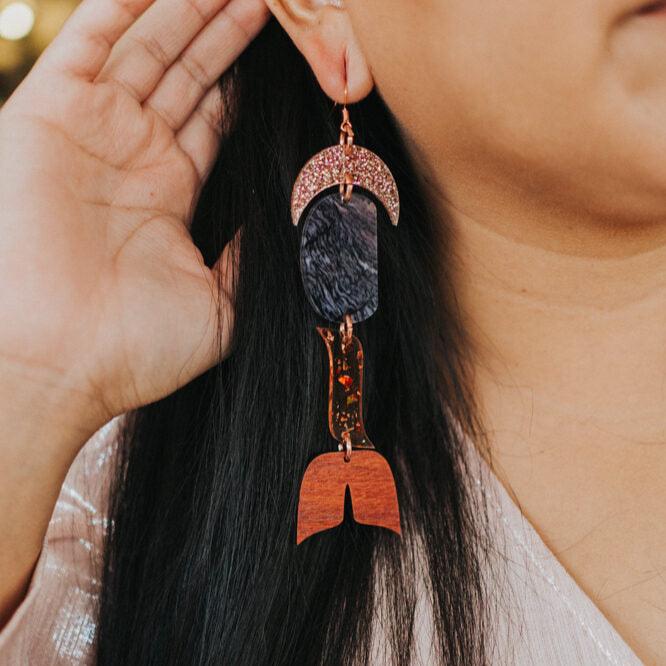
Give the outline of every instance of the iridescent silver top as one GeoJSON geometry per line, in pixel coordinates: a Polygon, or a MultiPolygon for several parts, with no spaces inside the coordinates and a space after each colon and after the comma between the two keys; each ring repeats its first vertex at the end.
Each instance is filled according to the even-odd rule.
{"type": "MultiPolygon", "coordinates": [[[[490,533],[497,536],[496,558],[488,560],[486,580],[488,607],[493,610],[494,639],[487,642],[496,649],[489,659],[489,664],[526,666],[533,665],[639,666],[641,662],[600,611],[555,558],[473,446],[470,443],[471,483],[487,504],[492,523],[490,533]]],[[[112,463],[118,422],[116,418],[96,434],[83,448],[74,462],[62,487],[26,597],[0,634],[0,665],[12,666],[90,665],[94,663],[93,647],[96,631],[96,604],[100,588],[101,542],[107,523],[104,501],[112,463]]],[[[418,652],[415,664],[431,666],[437,663],[431,653],[431,622],[423,586],[416,622],[418,652]]],[[[384,651],[387,647],[379,623],[375,637],[373,665],[388,664],[384,651]]]]}

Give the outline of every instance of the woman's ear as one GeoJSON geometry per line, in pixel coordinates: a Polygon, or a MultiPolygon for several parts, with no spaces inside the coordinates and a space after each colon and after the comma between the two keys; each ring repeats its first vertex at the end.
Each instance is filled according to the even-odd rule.
{"type": "Polygon", "coordinates": [[[330,98],[339,103],[345,102],[345,81],[347,85],[347,101],[351,103],[361,100],[369,94],[373,87],[373,81],[369,67],[354,33],[349,17],[340,0],[266,0],[267,5],[309,63],[323,90],[330,98]]]}

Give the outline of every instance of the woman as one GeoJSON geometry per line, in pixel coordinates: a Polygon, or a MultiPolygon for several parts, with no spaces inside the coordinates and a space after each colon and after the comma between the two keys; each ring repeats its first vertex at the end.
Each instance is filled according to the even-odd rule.
{"type": "Polygon", "coordinates": [[[0,114],[1,281],[0,372],[1,471],[0,488],[0,662],[11,664],[666,664],[666,446],[664,325],[666,321],[666,67],[666,3],[628,0],[515,2],[361,0],[189,0],[85,0],[0,114]],[[298,271],[298,236],[289,219],[288,196],[299,168],[316,151],[336,142],[345,87],[358,144],[371,148],[391,166],[401,191],[401,221],[397,228],[380,227],[380,308],[358,331],[366,350],[367,431],[393,468],[400,500],[403,535],[346,521],[296,547],[294,535],[299,482],[309,460],[332,447],[325,425],[327,367],[298,271]]]}

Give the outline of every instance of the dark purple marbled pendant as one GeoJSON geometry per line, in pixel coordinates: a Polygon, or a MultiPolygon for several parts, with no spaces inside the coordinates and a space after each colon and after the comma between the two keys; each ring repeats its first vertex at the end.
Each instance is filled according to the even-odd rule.
{"type": "Polygon", "coordinates": [[[332,322],[341,322],[346,314],[350,315],[354,323],[365,320],[375,312],[378,306],[377,208],[370,198],[356,190],[352,194],[350,201],[345,203],[337,189],[318,200],[311,206],[303,221],[300,249],[301,273],[306,294],[315,311],[325,319],[332,322]]]}

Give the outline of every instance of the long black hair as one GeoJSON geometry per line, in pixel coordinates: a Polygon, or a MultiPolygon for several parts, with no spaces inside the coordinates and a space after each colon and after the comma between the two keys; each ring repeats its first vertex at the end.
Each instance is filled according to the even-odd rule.
{"type": "Polygon", "coordinates": [[[222,363],[171,396],[130,414],[118,451],[117,477],[112,490],[97,644],[99,665],[333,665],[370,663],[374,649],[384,651],[373,663],[407,665],[413,657],[419,594],[431,606],[436,664],[485,664],[483,590],[479,553],[483,546],[483,518],[467,487],[460,430],[474,431],[476,419],[466,368],[466,341],[449,283],[451,265],[446,227],[432,210],[394,118],[376,92],[350,109],[358,143],[376,151],[391,167],[401,192],[401,219],[398,228],[379,220],[380,305],[376,314],[355,329],[366,349],[366,429],[395,472],[402,514],[403,536],[347,520],[341,527],[317,535],[295,547],[295,520],[300,480],[308,462],[318,454],[336,449],[327,429],[327,360],[324,346],[314,327],[319,323],[305,300],[298,267],[298,232],[290,222],[289,197],[298,170],[312,154],[338,141],[340,110],[321,92],[307,64],[276,22],[272,20],[221,82],[226,104],[221,153],[200,197],[192,227],[193,238],[210,265],[234,236],[240,260],[234,276],[236,309],[232,352],[222,363]]]}

